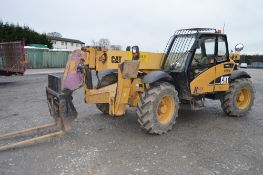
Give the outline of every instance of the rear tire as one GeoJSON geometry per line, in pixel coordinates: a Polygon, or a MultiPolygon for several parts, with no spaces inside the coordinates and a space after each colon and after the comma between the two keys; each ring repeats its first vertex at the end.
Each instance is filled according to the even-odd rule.
{"type": "MultiPolygon", "coordinates": [[[[97,89],[105,87],[112,84],[116,83],[118,79],[117,76],[117,74],[110,74],[103,76],[101,79],[100,83],[97,84],[97,89]]],[[[97,103],[96,106],[99,110],[105,114],[109,114],[109,104],[107,103],[97,103]]]]}
{"type": "Polygon", "coordinates": [[[140,123],[141,127],[145,129],[148,133],[154,134],[158,134],[160,135],[166,133],[170,130],[171,130],[173,125],[175,124],[177,116],[178,116],[179,102],[178,94],[174,87],[171,84],[167,83],[161,83],[155,85],[149,89],[144,91],[141,96],[141,98],[138,104],[137,108],[138,122],[140,123]]]}
{"type": "Polygon", "coordinates": [[[254,89],[250,80],[246,78],[239,78],[241,79],[237,79],[230,83],[229,91],[225,92],[224,96],[221,100],[221,106],[224,112],[229,116],[238,117],[246,115],[253,105],[255,96],[254,95],[254,89]]]}

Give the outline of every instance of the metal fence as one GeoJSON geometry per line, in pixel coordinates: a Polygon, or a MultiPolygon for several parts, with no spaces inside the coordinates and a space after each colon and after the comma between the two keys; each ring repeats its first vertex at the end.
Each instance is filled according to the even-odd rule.
{"type": "Polygon", "coordinates": [[[68,57],[71,52],[69,51],[55,51],[47,49],[39,48],[27,48],[25,49],[28,60],[28,68],[64,68],[66,64],[68,57]]]}
{"type": "Polygon", "coordinates": [[[253,62],[249,65],[247,66],[250,68],[263,68],[263,62],[253,62]]]}

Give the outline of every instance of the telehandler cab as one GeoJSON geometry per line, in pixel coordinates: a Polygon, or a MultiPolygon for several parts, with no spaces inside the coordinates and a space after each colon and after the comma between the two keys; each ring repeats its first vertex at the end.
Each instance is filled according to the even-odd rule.
{"type": "MultiPolygon", "coordinates": [[[[111,116],[123,116],[128,105],[137,108],[138,121],[142,127],[149,133],[156,134],[163,134],[171,130],[176,121],[180,105],[186,103],[190,105],[192,109],[197,109],[204,106],[204,99],[207,98],[221,101],[221,105],[224,112],[229,116],[234,116],[239,117],[247,114],[253,104],[254,98],[254,90],[250,79],[250,75],[243,71],[238,69],[234,62],[230,57],[228,47],[227,36],[214,29],[203,28],[188,29],[178,30],[170,39],[164,53],[160,53],[140,52],[138,46],[127,47],[126,51],[114,51],[99,47],[85,47],[80,50],[74,51],[68,61],[62,81],[59,77],[51,75],[48,76],[47,98],[51,116],[55,119],[55,124],[60,126],[62,133],[68,130],[71,122],[77,117],[77,113],[72,101],[72,92],[83,85],[85,103],[94,104],[102,112],[111,116]],[[93,86],[92,74],[96,74],[98,81],[97,85],[93,86]]],[[[39,141],[43,138],[37,139],[33,141],[39,141]]],[[[19,145],[25,145],[27,142],[19,145]]]]}

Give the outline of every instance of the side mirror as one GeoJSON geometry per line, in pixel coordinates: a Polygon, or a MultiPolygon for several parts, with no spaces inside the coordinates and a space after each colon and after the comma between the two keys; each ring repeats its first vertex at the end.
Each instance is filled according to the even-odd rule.
{"type": "Polygon", "coordinates": [[[244,45],[241,43],[237,44],[235,47],[235,51],[238,52],[242,51],[244,49],[244,45]]]}
{"type": "Polygon", "coordinates": [[[132,59],[135,60],[139,60],[140,56],[139,47],[137,46],[133,46],[132,49],[132,59]]]}

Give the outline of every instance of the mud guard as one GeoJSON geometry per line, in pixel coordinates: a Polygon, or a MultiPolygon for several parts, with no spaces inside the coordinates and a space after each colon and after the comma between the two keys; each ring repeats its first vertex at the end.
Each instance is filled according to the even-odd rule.
{"type": "Polygon", "coordinates": [[[74,91],[66,89],[62,90],[61,89],[61,78],[53,75],[48,75],[48,87],[46,87],[46,92],[49,110],[51,115],[54,119],[57,124],[59,124],[64,131],[68,131],[70,129],[70,125],[73,120],[77,117],[77,112],[73,104],[72,99],[73,101],[72,92],[74,91]]]}
{"type": "Polygon", "coordinates": [[[239,78],[251,78],[251,77],[247,72],[240,70],[234,70],[231,75],[230,77],[230,81],[232,81],[239,78]]]}
{"type": "Polygon", "coordinates": [[[154,71],[152,72],[151,72],[143,77],[142,82],[147,83],[153,83],[160,80],[164,80],[172,82],[173,80],[173,78],[167,73],[163,71],[154,71]]]}

